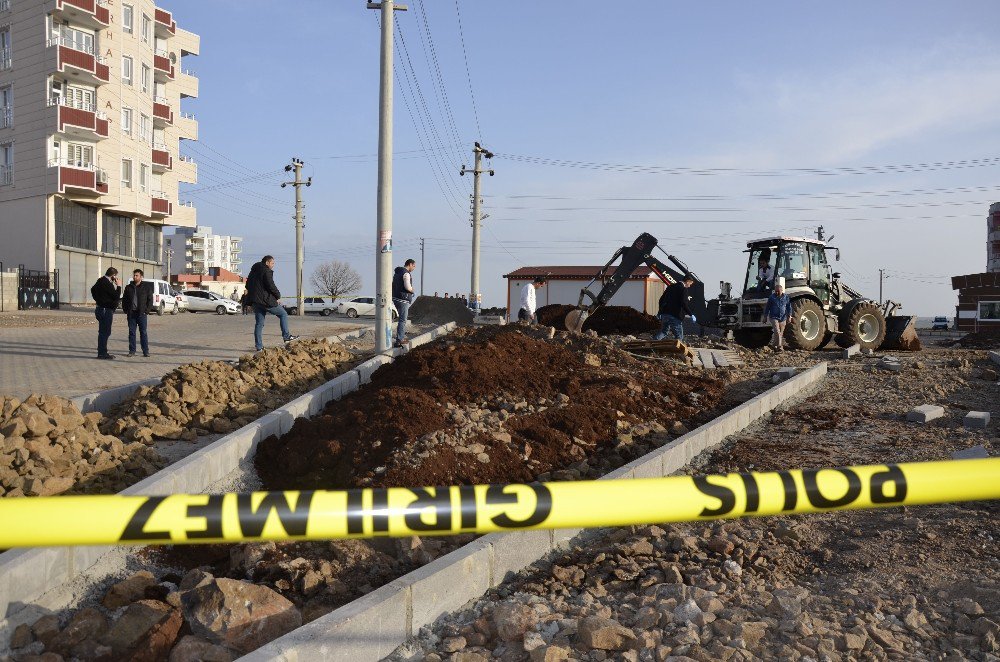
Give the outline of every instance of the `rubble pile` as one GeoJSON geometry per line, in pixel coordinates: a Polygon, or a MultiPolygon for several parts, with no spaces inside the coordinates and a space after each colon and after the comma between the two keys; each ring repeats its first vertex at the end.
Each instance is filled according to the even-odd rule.
{"type": "Polygon", "coordinates": [[[87,493],[115,492],[123,484],[131,484],[159,470],[165,464],[157,452],[141,443],[129,443],[102,432],[99,427],[102,415],[98,413],[82,414],[70,400],[54,396],[32,394],[23,401],[13,397],[0,397],[0,497],[49,496],[70,492],[87,493]]]}
{"type": "MultiPolygon", "coordinates": [[[[601,336],[620,335],[633,335],[656,332],[661,326],[660,322],[654,317],[628,306],[603,306],[596,311],[584,322],[583,331],[591,330],[601,336]]],[[[536,309],[536,316],[538,323],[561,330],[565,329],[565,318],[575,307],[567,305],[553,304],[536,309]]]]}
{"type": "Polygon", "coordinates": [[[279,407],[293,397],[317,387],[345,371],[357,357],[342,346],[318,338],[242,356],[236,365],[225,361],[206,361],[182,366],[168,373],[157,386],[140,388],[133,397],[114,410],[102,426],[105,433],[119,436],[124,439],[150,444],[156,439],[196,439],[199,435],[231,432],[279,407]]]}
{"type": "Polygon", "coordinates": [[[473,312],[458,298],[448,298],[428,296],[418,296],[409,309],[408,318],[415,323],[439,325],[454,322],[460,325],[466,325],[471,324],[475,316],[473,312]]]}

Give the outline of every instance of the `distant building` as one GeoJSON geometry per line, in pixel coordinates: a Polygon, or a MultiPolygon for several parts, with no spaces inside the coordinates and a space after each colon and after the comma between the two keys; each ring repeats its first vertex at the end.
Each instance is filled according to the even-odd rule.
{"type": "MultiPolygon", "coordinates": [[[[578,305],[581,290],[600,272],[603,266],[535,266],[521,268],[503,276],[508,282],[507,310],[510,317],[516,319],[521,290],[525,284],[532,282],[535,277],[541,276],[547,279],[547,285],[536,293],[538,307],[554,304],[578,305]]],[[[646,266],[639,266],[610,301],[609,305],[628,306],[640,311],[655,315],[658,309],[658,300],[665,287],[662,281],[646,266]]],[[[600,291],[601,283],[596,283],[593,289],[595,294],[600,291]]],[[[616,267],[611,266],[607,275],[613,275],[616,267]]]]}
{"type": "Polygon", "coordinates": [[[219,267],[209,267],[207,274],[177,274],[172,277],[171,284],[182,290],[199,289],[209,291],[226,297],[230,297],[239,300],[245,286],[245,279],[238,274],[219,267]]]}
{"type": "Polygon", "coordinates": [[[170,257],[172,274],[208,274],[212,268],[220,268],[238,275],[241,271],[242,259],[242,237],[213,234],[210,226],[198,226],[194,228],[179,228],[174,235],[166,235],[164,239],[164,251],[174,250],[170,257]]]}
{"type": "Polygon", "coordinates": [[[990,206],[987,218],[987,267],[986,272],[952,277],[952,288],[958,291],[958,304],[956,308],[956,324],[958,329],[964,331],[1000,330],[1000,201],[990,206]]]}

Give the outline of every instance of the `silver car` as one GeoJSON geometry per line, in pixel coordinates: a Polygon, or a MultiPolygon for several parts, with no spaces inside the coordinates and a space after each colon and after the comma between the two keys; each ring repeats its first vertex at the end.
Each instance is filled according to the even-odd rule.
{"type": "Polygon", "coordinates": [[[181,294],[188,299],[188,308],[189,312],[215,312],[220,315],[231,314],[237,314],[240,310],[240,303],[211,292],[202,290],[186,290],[181,294]]]}

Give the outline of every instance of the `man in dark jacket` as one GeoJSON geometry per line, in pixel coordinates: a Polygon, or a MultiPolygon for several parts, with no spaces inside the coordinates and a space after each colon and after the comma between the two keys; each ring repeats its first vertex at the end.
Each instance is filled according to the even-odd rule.
{"type": "Polygon", "coordinates": [[[91,288],[92,297],[96,303],[95,316],[99,324],[98,349],[97,359],[113,360],[116,356],[109,354],[107,346],[111,331],[114,313],[118,306],[118,302],[121,295],[121,287],[118,282],[118,270],[110,266],[106,272],[105,276],[101,277],[91,288]]]}
{"type": "Polygon", "coordinates": [[[414,291],[411,275],[417,265],[414,259],[407,259],[402,267],[397,267],[394,272],[391,291],[391,298],[398,315],[398,322],[394,347],[401,347],[405,341],[405,331],[409,308],[414,298],[414,291]]]}
{"type": "Polygon", "coordinates": [[[271,313],[279,318],[282,336],[285,343],[299,338],[289,333],[287,312],[280,304],[281,293],[274,284],[273,275],[274,257],[267,254],[260,262],[253,265],[247,280],[247,302],[254,308],[255,322],[254,337],[256,351],[263,350],[263,341],[262,337],[265,318],[267,313],[271,313]]]}
{"type": "Polygon", "coordinates": [[[682,280],[666,288],[659,300],[658,316],[662,323],[660,331],[653,336],[653,340],[665,339],[670,331],[677,340],[684,340],[683,321],[685,316],[689,316],[696,322],[696,318],[691,312],[688,306],[688,297],[687,290],[694,282],[694,278],[687,274],[682,280]]]}
{"type": "Polygon", "coordinates": [[[138,327],[142,352],[144,357],[150,357],[147,330],[148,312],[153,309],[154,297],[152,283],[143,281],[144,272],[140,269],[134,269],[132,280],[124,289],[122,300],[122,309],[126,313],[129,331],[129,358],[136,354],[136,331],[138,327]]]}

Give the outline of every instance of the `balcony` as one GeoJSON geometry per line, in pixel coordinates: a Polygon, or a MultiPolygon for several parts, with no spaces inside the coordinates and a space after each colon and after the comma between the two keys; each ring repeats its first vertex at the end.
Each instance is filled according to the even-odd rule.
{"type": "Polygon", "coordinates": [[[194,140],[198,140],[198,122],[194,114],[181,111],[176,119],[175,127],[178,129],[179,137],[185,139],[194,140]]]}
{"type": "Polygon", "coordinates": [[[163,50],[157,50],[154,55],[154,77],[156,81],[161,83],[175,80],[175,66],[169,53],[163,50]]]}
{"type": "Polygon", "coordinates": [[[107,116],[90,104],[73,104],[65,99],[53,97],[48,100],[48,107],[57,107],[56,115],[57,131],[70,137],[88,140],[98,140],[109,136],[109,124],[107,116]]]}
{"type": "Polygon", "coordinates": [[[179,161],[175,170],[177,174],[178,181],[193,184],[198,183],[198,167],[196,162],[188,156],[180,155],[179,161]]]}
{"type": "Polygon", "coordinates": [[[57,171],[58,192],[92,198],[108,193],[108,180],[107,173],[93,164],[64,158],[59,160],[51,160],[48,165],[57,171]]]}
{"type": "Polygon", "coordinates": [[[170,216],[173,211],[173,205],[167,197],[165,193],[161,191],[151,191],[151,216],[156,217],[163,217],[170,216]]]}
{"type": "Polygon", "coordinates": [[[57,60],[57,70],[62,73],[68,68],[72,70],[68,72],[78,77],[73,82],[80,82],[98,86],[109,82],[110,78],[109,68],[104,58],[84,50],[79,50],[78,45],[69,39],[57,38],[47,40],[46,47],[57,47],[58,51],[57,60]]]}
{"type": "Polygon", "coordinates": [[[168,100],[163,97],[154,97],[153,110],[153,117],[154,125],[158,128],[162,128],[166,125],[173,125],[174,115],[168,100]]]}
{"type": "Polygon", "coordinates": [[[93,29],[101,29],[109,27],[111,23],[110,10],[108,4],[105,0],[56,0],[55,6],[57,11],[62,13],[63,17],[71,21],[93,29]]]}
{"type": "Polygon", "coordinates": [[[155,8],[155,33],[157,37],[168,38],[176,34],[176,23],[172,18],[171,12],[160,8],[155,8]]]}
{"type": "Polygon", "coordinates": [[[167,148],[167,146],[161,143],[156,143],[152,149],[152,167],[154,172],[163,172],[172,169],[173,165],[173,160],[167,148]]]}
{"type": "Polygon", "coordinates": [[[171,224],[180,227],[195,227],[197,224],[197,218],[196,209],[192,202],[188,201],[184,201],[175,206],[171,218],[171,224]]]}
{"type": "Polygon", "coordinates": [[[197,98],[199,95],[199,80],[194,72],[189,69],[184,69],[177,71],[175,89],[181,98],[197,98]]]}

